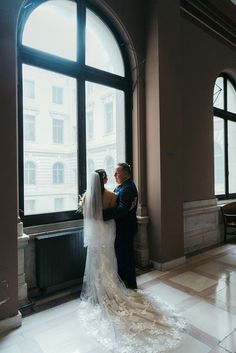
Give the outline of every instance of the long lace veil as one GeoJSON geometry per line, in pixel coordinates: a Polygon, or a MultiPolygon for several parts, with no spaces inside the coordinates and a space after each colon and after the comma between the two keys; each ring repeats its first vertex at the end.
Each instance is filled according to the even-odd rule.
{"type": "Polygon", "coordinates": [[[97,225],[102,223],[103,218],[102,217],[102,199],[100,179],[98,173],[92,172],[89,179],[88,178],[87,188],[85,196],[84,207],[84,246],[94,245],[94,240],[97,225]]]}

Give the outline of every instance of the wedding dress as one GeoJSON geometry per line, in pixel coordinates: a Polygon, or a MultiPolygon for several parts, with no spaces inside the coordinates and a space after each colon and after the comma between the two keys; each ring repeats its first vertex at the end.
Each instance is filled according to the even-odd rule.
{"type": "Polygon", "coordinates": [[[137,292],[126,288],[118,276],[114,244],[116,230],[114,220],[104,222],[102,218],[102,202],[100,180],[97,173],[92,173],[90,183],[86,192],[86,197],[84,209],[84,240],[87,247],[87,255],[85,273],[80,305],[79,306],[79,313],[80,321],[87,333],[95,338],[101,345],[103,349],[102,352],[127,353],[156,353],[169,351],[176,347],[178,343],[182,340],[186,329],[186,324],[184,320],[176,315],[172,309],[158,300],[151,297],[139,290],[137,292]]]}

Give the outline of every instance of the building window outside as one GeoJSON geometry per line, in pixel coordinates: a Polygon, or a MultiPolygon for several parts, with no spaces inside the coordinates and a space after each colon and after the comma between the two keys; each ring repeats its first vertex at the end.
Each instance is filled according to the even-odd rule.
{"type": "Polygon", "coordinates": [[[53,86],[52,89],[52,102],[55,104],[63,104],[63,88],[61,87],[53,86]]]}
{"type": "Polygon", "coordinates": [[[64,126],[64,121],[60,119],[55,119],[54,117],[52,121],[53,125],[53,143],[58,144],[63,144],[64,126]]]}
{"type": "Polygon", "coordinates": [[[35,116],[30,114],[24,114],[24,141],[31,142],[35,142],[35,116]]]}
{"type": "Polygon", "coordinates": [[[103,163],[107,155],[116,156],[117,160],[130,162],[131,150],[126,144],[127,136],[131,135],[131,114],[130,105],[125,106],[130,99],[131,76],[127,53],[117,33],[108,26],[105,19],[89,8],[86,0],[64,0],[44,1],[38,0],[36,6],[31,6],[31,1],[27,0],[22,10],[19,32],[19,80],[22,84],[23,93],[18,96],[23,99],[19,104],[19,127],[20,173],[20,209],[27,209],[23,206],[32,198],[38,207],[23,216],[24,225],[50,223],[50,214],[58,207],[57,215],[51,216],[51,221],[62,221],[80,217],[76,211],[78,194],[82,194],[86,188],[86,176],[84,172],[104,167],[103,163]],[[39,166],[37,181],[37,191],[25,187],[36,182],[36,171],[29,167],[23,168],[29,156],[34,164],[39,166]],[[37,111],[37,120],[22,112],[37,111]],[[61,203],[61,211],[57,205],[55,199],[62,199],[67,202],[61,203]],[[51,187],[52,183],[56,185],[63,185],[58,196],[58,187],[51,187]],[[28,98],[35,98],[35,87],[37,87],[37,99],[28,101],[28,98]],[[64,166],[68,166],[65,185],[64,180],[65,176],[64,166]],[[24,143],[35,141],[37,136],[37,144],[24,143]],[[126,132],[126,125],[130,130],[126,132]],[[59,158],[60,162],[54,163],[59,158]]]}
{"type": "Polygon", "coordinates": [[[24,79],[23,86],[23,93],[24,97],[34,99],[35,97],[35,82],[32,80],[24,79]]]}
{"type": "Polygon", "coordinates": [[[217,78],[214,88],[213,104],[214,104],[214,159],[215,193],[219,199],[232,198],[236,197],[236,118],[236,84],[226,75],[222,75],[217,78]]]}
{"type": "Polygon", "coordinates": [[[113,103],[111,100],[110,102],[106,102],[104,105],[104,117],[105,133],[108,134],[113,132],[113,103]]]}
{"type": "Polygon", "coordinates": [[[63,184],[64,182],[64,168],[62,164],[63,163],[58,162],[53,165],[53,184],[63,184]]]}
{"type": "Polygon", "coordinates": [[[34,163],[30,161],[28,161],[25,163],[24,176],[24,181],[25,185],[35,185],[36,183],[36,168],[34,163]]]}
{"type": "Polygon", "coordinates": [[[55,212],[63,211],[64,207],[64,199],[62,198],[55,198],[54,201],[54,206],[55,212]]]}

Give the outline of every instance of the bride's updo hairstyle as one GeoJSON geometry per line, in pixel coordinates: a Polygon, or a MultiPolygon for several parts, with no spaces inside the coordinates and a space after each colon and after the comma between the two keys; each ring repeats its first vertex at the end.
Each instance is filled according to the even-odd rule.
{"type": "Polygon", "coordinates": [[[107,174],[105,170],[103,169],[99,169],[94,171],[99,175],[101,186],[101,191],[103,195],[105,189],[104,186],[104,179],[107,179],[107,174]]]}

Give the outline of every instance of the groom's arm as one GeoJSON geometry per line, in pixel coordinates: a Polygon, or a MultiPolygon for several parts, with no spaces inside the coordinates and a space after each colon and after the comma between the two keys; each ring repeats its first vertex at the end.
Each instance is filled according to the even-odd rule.
{"type": "Polygon", "coordinates": [[[137,197],[136,193],[135,195],[133,188],[128,187],[123,190],[120,191],[119,196],[119,205],[113,208],[109,209],[103,211],[103,218],[104,220],[117,219],[121,218],[127,215],[134,207],[134,200],[136,204],[137,197]]]}

